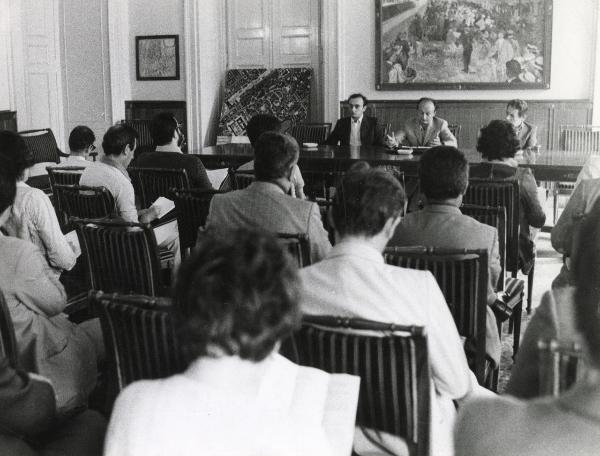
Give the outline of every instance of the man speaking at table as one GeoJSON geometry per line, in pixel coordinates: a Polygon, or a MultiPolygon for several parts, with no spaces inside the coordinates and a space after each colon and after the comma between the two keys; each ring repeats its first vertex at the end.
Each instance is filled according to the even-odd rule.
{"type": "Polygon", "coordinates": [[[337,122],[334,129],[325,142],[325,144],[331,145],[335,145],[339,144],[345,146],[380,145],[384,145],[384,133],[382,129],[378,124],[377,119],[364,114],[367,108],[368,101],[366,97],[359,93],[349,95],[348,102],[351,112],[351,116],[340,119],[337,122]]]}
{"type": "Polygon", "coordinates": [[[401,130],[397,132],[392,136],[386,136],[385,143],[388,147],[394,147],[400,145],[404,145],[412,147],[431,147],[442,145],[457,147],[457,140],[449,129],[447,121],[435,116],[436,112],[436,104],[434,99],[425,97],[419,100],[417,106],[417,115],[413,118],[406,121],[401,130]]]}

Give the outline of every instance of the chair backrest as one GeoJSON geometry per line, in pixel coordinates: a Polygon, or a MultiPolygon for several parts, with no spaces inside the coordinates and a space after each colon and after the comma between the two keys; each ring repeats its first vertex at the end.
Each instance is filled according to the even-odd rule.
{"type": "Polygon", "coordinates": [[[233,168],[228,168],[228,176],[231,186],[233,190],[240,190],[245,188],[249,186],[255,180],[255,176],[253,171],[237,171],[233,168]]]}
{"type": "Polygon", "coordinates": [[[99,218],[110,217],[116,215],[116,205],[112,195],[105,187],[94,187],[75,185],[69,185],[55,184],[53,190],[60,208],[66,213],[67,217],[88,218],[99,218]]]}
{"type": "Polygon", "coordinates": [[[465,204],[460,207],[462,213],[473,218],[481,223],[491,226],[497,229],[501,269],[501,273],[498,280],[497,289],[500,291],[504,289],[505,275],[506,241],[506,211],[504,207],[498,206],[481,206],[465,204]]]}
{"type": "Polygon", "coordinates": [[[418,326],[404,326],[359,319],[349,319],[330,316],[305,316],[301,329],[293,335],[294,354],[290,358],[302,365],[314,367],[333,373],[346,373],[360,376],[361,380],[357,416],[357,425],[399,436],[405,439],[411,455],[429,455],[430,409],[430,376],[425,328],[418,326]]]}
{"type": "Polygon", "coordinates": [[[460,124],[450,124],[449,123],[448,128],[452,134],[453,134],[457,141],[457,145],[458,145],[460,133],[462,128],[460,124]]]}
{"type": "Polygon", "coordinates": [[[519,186],[517,180],[502,180],[475,178],[471,178],[466,193],[463,198],[464,203],[473,205],[505,208],[506,218],[506,270],[513,272],[517,272],[519,268],[519,237],[520,227],[519,223],[520,219],[519,214],[520,209],[519,198],[519,186]]]}
{"type": "Polygon", "coordinates": [[[57,145],[55,137],[51,129],[42,129],[22,131],[18,133],[23,139],[27,147],[32,154],[34,163],[51,162],[58,163],[61,155],[64,155],[57,145]]]}
{"type": "Polygon", "coordinates": [[[446,300],[460,335],[466,338],[467,358],[480,384],[484,384],[485,364],[486,316],[488,276],[488,255],[486,249],[448,249],[425,247],[392,247],[386,248],[383,255],[386,263],[411,269],[428,270],[433,274],[446,300]]]}
{"type": "Polygon", "coordinates": [[[332,124],[330,123],[308,123],[304,124],[296,124],[291,127],[288,133],[301,145],[304,143],[315,143],[319,144],[324,142],[329,135],[332,124]]]}
{"type": "Polygon", "coordinates": [[[77,232],[89,279],[89,288],[109,292],[134,293],[155,296],[160,292],[160,263],[156,241],[153,231],[149,224],[132,223],[112,220],[72,219],[77,232]]]}
{"type": "Polygon", "coordinates": [[[311,265],[312,263],[310,248],[310,243],[308,234],[304,233],[289,234],[287,233],[277,233],[276,236],[279,242],[292,256],[297,262],[299,268],[311,265]]]}
{"type": "Polygon", "coordinates": [[[185,368],[178,344],[171,315],[172,302],[171,298],[159,298],[140,295],[130,295],[108,294],[94,290],[90,294],[90,303],[100,319],[111,375],[112,390],[110,399],[114,400],[119,391],[135,380],[164,378],[180,372],[185,368]]]}
{"type": "Polygon", "coordinates": [[[562,150],[572,152],[600,153],[600,126],[584,125],[560,125],[560,134],[562,150]]]}
{"type": "Polygon", "coordinates": [[[215,190],[199,189],[194,189],[182,190],[172,189],[171,196],[175,204],[179,234],[180,249],[183,257],[188,254],[187,250],[192,248],[196,244],[199,228],[205,225],[209,210],[211,201],[214,195],[224,192],[215,190]]]}
{"type": "Polygon", "coordinates": [[[16,368],[18,367],[18,352],[15,332],[11,315],[2,292],[0,290],[0,354],[8,359],[11,367],[16,368]]]}
{"type": "Polygon", "coordinates": [[[538,345],[539,356],[540,362],[539,366],[540,384],[540,394],[557,396],[564,391],[568,389],[581,377],[584,370],[584,362],[582,348],[576,343],[560,343],[555,340],[539,340],[538,345]]]}
{"type": "Polygon", "coordinates": [[[140,203],[143,208],[148,208],[161,196],[169,198],[171,189],[190,189],[189,180],[185,169],[146,168],[140,168],[135,167],[127,169],[136,193],[140,199],[140,203]]]}
{"type": "Polygon", "coordinates": [[[78,185],[82,174],[86,167],[50,167],[46,167],[49,178],[51,188],[53,193],[55,184],[66,185],[78,185]]]}
{"type": "Polygon", "coordinates": [[[127,120],[122,120],[121,123],[129,126],[135,129],[138,134],[138,138],[136,150],[136,155],[146,152],[153,151],[155,150],[155,145],[152,138],[150,131],[150,120],[140,119],[129,119],[127,120]]]}

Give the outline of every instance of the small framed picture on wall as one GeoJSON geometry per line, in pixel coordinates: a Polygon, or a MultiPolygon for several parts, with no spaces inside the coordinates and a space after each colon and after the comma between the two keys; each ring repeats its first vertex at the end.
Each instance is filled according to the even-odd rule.
{"type": "Polygon", "coordinates": [[[161,80],[180,80],[179,51],[179,35],[155,35],[153,36],[136,36],[136,79],[140,81],[161,80]]]}

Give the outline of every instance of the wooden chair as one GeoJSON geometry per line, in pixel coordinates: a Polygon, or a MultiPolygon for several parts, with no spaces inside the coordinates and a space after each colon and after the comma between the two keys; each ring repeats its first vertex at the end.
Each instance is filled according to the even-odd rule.
{"type": "Polygon", "coordinates": [[[577,380],[581,377],[584,370],[584,360],[581,347],[576,343],[560,343],[555,340],[539,340],[538,347],[540,358],[540,395],[548,395],[557,396],[574,385],[577,380]]]}
{"type": "Polygon", "coordinates": [[[135,153],[136,157],[140,154],[146,152],[150,152],[155,150],[155,145],[150,132],[150,120],[140,119],[129,119],[127,120],[122,120],[121,124],[130,126],[135,129],[138,134],[137,146],[135,153]]]}
{"type": "Polygon", "coordinates": [[[459,143],[459,138],[462,127],[460,124],[449,124],[448,127],[450,131],[456,139],[457,141],[457,148],[459,143]]]}
{"type": "Polygon", "coordinates": [[[292,126],[288,132],[293,137],[294,137],[301,147],[303,143],[314,143],[321,144],[326,140],[330,132],[332,124],[330,123],[308,123],[304,124],[297,124],[292,126]]]}
{"type": "Polygon", "coordinates": [[[299,268],[311,265],[312,263],[309,238],[306,233],[288,234],[290,233],[277,233],[276,236],[281,246],[289,252],[291,256],[295,259],[299,268]]]}
{"type": "Polygon", "coordinates": [[[228,175],[229,181],[233,190],[240,190],[245,188],[249,186],[255,180],[255,176],[253,171],[238,171],[233,168],[228,168],[228,175]]]}
{"type": "Polygon", "coordinates": [[[486,316],[488,273],[488,255],[486,249],[446,249],[426,247],[391,247],[385,249],[383,254],[385,262],[392,265],[421,270],[429,270],[434,276],[446,300],[460,335],[466,338],[465,345],[470,366],[474,372],[480,384],[487,384],[494,389],[496,375],[491,372],[486,361],[486,316]]]}
{"type": "Polygon", "coordinates": [[[512,277],[506,277],[505,271],[506,245],[506,219],[505,208],[500,206],[491,207],[471,205],[463,205],[460,209],[463,214],[471,217],[482,223],[496,228],[498,232],[500,261],[502,270],[498,280],[497,291],[504,292],[501,299],[497,300],[494,306],[499,332],[501,335],[501,327],[506,315],[510,317],[509,331],[512,325],[513,332],[513,358],[516,354],[520,344],[520,333],[521,319],[523,304],[524,283],[522,280],[512,277]]]}
{"type": "Polygon", "coordinates": [[[16,337],[11,315],[6,303],[3,293],[0,290],[0,353],[3,357],[7,358],[11,367],[16,369],[19,365],[18,356],[18,351],[16,337]]]}
{"type": "Polygon", "coordinates": [[[70,167],[64,166],[66,167],[46,167],[49,178],[52,191],[54,191],[54,187],[56,184],[65,185],[78,185],[82,173],[85,169],[85,167],[76,167],[74,166],[70,167]]]}
{"type": "Polygon", "coordinates": [[[146,168],[140,168],[134,167],[128,169],[136,194],[140,199],[141,208],[148,208],[161,196],[169,198],[171,189],[190,189],[189,180],[185,169],[146,168]]]}
{"type": "Polygon", "coordinates": [[[139,295],[106,294],[100,291],[90,291],[90,304],[99,317],[106,347],[109,370],[109,397],[107,403],[111,406],[119,392],[127,385],[137,380],[164,378],[182,372],[185,367],[178,345],[171,315],[172,302],[170,298],[161,298],[139,295]]]}
{"type": "Polygon", "coordinates": [[[70,154],[66,154],[59,149],[54,135],[51,129],[47,128],[45,129],[39,129],[23,131],[18,133],[23,139],[28,149],[32,153],[34,164],[48,162],[59,163],[61,157],[68,157],[70,154]]]}
{"type": "Polygon", "coordinates": [[[193,189],[183,190],[171,189],[171,197],[175,204],[178,225],[180,246],[182,259],[188,255],[190,249],[196,244],[199,228],[205,225],[209,210],[211,201],[215,194],[225,193],[217,190],[197,189],[193,189]]]}
{"type": "MultiPolygon", "coordinates": [[[[167,291],[161,282],[161,258],[158,250],[154,233],[150,225],[112,220],[84,219],[74,218],[72,222],[76,228],[89,280],[89,289],[111,292],[132,293],[154,296],[164,295],[167,291]]],[[[171,252],[165,251],[164,256],[172,256],[171,252]]]]}
{"type": "Polygon", "coordinates": [[[57,202],[65,213],[67,217],[88,218],[96,219],[114,216],[116,213],[116,207],[114,199],[111,193],[105,187],[94,187],[75,185],[54,184],[54,192],[57,202]]]}
{"type": "Polygon", "coordinates": [[[302,365],[314,367],[333,373],[345,373],[361,376],[357,416],[357,425],[369,429],[382,431],[404,439],[411,455],[429,455],[430,415],[430,378],[426,331],[422,326],[405,326],[360,319],[354,319],[330,316],[305,316],[301,329],[294,334],[290,343],[284,344],[288,351],[286,356],[302,365]]]}

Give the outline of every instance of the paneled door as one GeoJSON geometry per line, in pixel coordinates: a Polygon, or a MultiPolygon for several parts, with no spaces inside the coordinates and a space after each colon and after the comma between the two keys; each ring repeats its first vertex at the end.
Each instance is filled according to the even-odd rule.
{"type": "Polygon", "coordinates": [[[318,0],[227,0],[228,59],[228,69],[249,68],[313,67],[313,75],[311,99],[310,121],[321,121],[323,117],[322,90],[320,51],[320,5],[318,0]]]}

